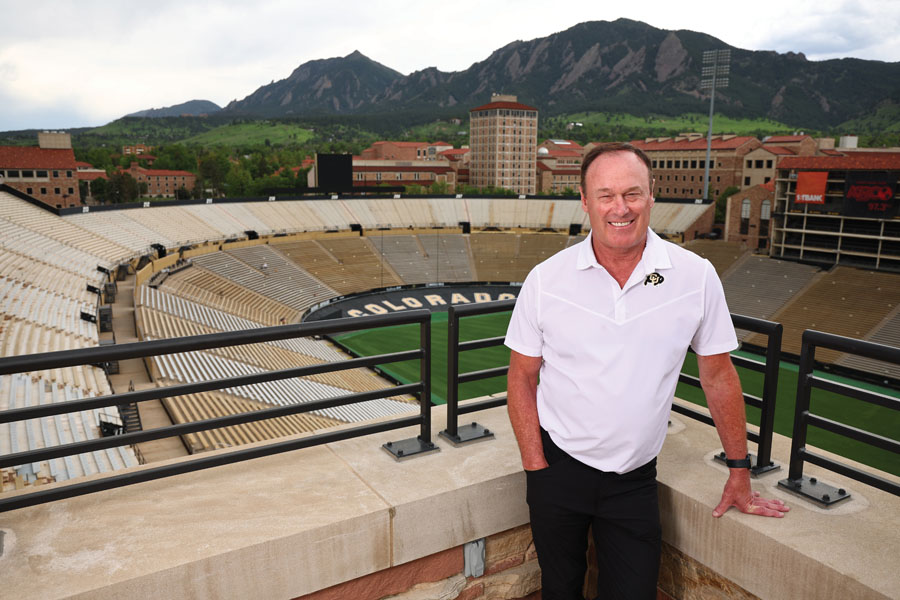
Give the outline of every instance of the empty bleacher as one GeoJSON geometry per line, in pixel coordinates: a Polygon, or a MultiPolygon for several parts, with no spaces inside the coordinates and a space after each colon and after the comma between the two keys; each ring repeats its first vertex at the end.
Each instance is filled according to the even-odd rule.
{"type": "MultiPolygon", "coordinates": [[[[900,379],[900,365],[885,362],[850,354],[846,354],[836,361],[837,364],[879,375],[900,379]]],[[[872,342],[891,346],[896,348],[900,347],[900,307],[898,307],[875,328],[866,339],[872,342]]]]}
{"type": "Polygon", "coordinates": [[[436,258],[436,269],[435,276],[436,280],[447,282],[464,282],[476,280],[470,258],[470,251],[468,245],[468,237],[461,234],[421,234],[417,236],[421,245],[428,254],[436,258]]]}
{"type": "Polygon", "coordinates": [[[712,263],[720,277],[723,277],[734,264],[744,256],[750,254],[744,245],[738,242],[726,242],[715,240],[695,239],[685,244],[684,247],[707,259],[712,263]]]}
{"type": "Polygon", "coordinates": [[[200,304],[266,325],[274,325],[294,322],[299,319],[300,311],[290,307],[204,269],[186,269],[169,276],[162,285],[161,289],[200,304]]]}
{"type": "MultiPolygon", "coordinates": [[[[5,454],[34,450],[98,438],[100,414],[111,409],[94,409],[0,425],[0,453],[5,454]]],[[[132,450],[126,446],[117,447],[3,469],[3,489],[20,487],[28,484],[60,481],[105,472],[136,465],[137,461],[132,450]]],[[[94,395],[68,386],[59,387],[46,380],[20,374],[0,376],[0,410],[19,408],[71,401],[94,395]]]]}
{"type": "Polygon", "coordinates": [[[272,251],[264,246],[254,246],[249,248],[233,250],[226,252],[216,252],[192,258],[194,264],[297,310],[303,310],[315,303],[338,295],[334,290],[324,285],[305,271],[282,257],[277,266],[272,251]],[[274,262],[271,268],[266,267],[270,259],[274,262]]]}
{"type": "Polygon", "coordinates": [[[569,236],[565,234],[540,233],[536,234],[512,234],[472,233],[469,239],[477,277],[480,281],[523,281],[534,266],[565,247],[569,240],[569,236]]]}
{"type": "MultiPolygon", "coordinates": [[[[746,255],[730,268],[729,272],[722,280],[729,309],[732,313],[769,320],[789,301],[808,286],[819,272],[819,268],[787,261],[782,261],[761,256],[746,255]]],[[[746,339],[751,333],[745,330],[738,330],[738,339],[746,339]]]]}
{"type": "MultiPolygon", "coordinates": [[[[784,325],[783,346],[785,352],[800,354],[802,331],[808,328],[858,339],[866,338],[896,307],[900,299],[900,277],[896,274],[861,270],[848,267],[837,267],[812,283],[800,296],[773,315],[771,319],[784,325]]],[[[837,361],[841,354],[832,350],[817,349],[816,360],[829,363],[837,361]]],[[[763,336],[753,336],[747,339],[750,343],[761,344],[763,336]]]]}

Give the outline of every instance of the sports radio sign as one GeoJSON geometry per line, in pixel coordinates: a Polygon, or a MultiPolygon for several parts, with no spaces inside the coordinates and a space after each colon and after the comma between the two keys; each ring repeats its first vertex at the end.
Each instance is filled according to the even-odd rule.
{"type": "Polygon", "coordinates": [[[896,174],[881,172],[851,172],[847,173],[842,214],[846,216],[877,218],[895,218],[898,213],[898,203],[895,199],[897,184],[897,178],[896,174]]]}

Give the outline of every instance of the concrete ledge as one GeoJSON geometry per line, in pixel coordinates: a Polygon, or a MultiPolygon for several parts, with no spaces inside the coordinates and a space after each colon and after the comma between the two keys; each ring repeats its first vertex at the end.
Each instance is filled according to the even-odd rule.
{"type": "MultiPolygon", "coordinates": [[[[442,552],[527,523],[523,475],[504,407],[474,414],[477,421],[495,431],[497,439],[455,449],[436,436],[441,452],[398,463],[379,446],[417,434],[414,429],[389,432],[1,514],[0,527],[5,533],[0,564],[5,589],[21,598],[296,598],[442,552]]],[[[793,509],[784,520],[770,520],[729,511],[721,520],[711,517],[727,473],[711,457],[720,446],[713,428],[673,415],[674,425],[659,460],[664,540],[676,550],[753,595],[763,598],[900,598],[900,571],[896,567],[900,538],[895,531],[900,515],[898,498],[807,464],[808,474],[849,489],[854,499],[829,510],[816,508],[774,487],[785,471],[769,474],[754,483],[754,488],[787,501],[793,509]]],[[[787,463],[788,440],[776,439],[775,461],[787,463]]],[[[434,410],[434,430],[444,429],[444,411],[434,410]]]]}

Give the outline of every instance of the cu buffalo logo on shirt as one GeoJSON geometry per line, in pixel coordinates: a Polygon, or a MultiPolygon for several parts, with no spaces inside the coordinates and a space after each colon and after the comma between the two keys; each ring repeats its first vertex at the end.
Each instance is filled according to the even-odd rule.
{"type": "Polygon", "coordinates": [[[644,285],[652,284],[654,286],[658,286],[664,281],[664,277],[658,273],[654,273],[648,274],[644,282],[644,285]]]}

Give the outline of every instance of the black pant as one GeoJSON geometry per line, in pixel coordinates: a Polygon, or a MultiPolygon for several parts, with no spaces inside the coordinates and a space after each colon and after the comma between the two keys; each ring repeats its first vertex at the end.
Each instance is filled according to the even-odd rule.
{"type": "Polygon", "coordinates": [[[583,600],[582,590],[585,578],[588,531],[591,525],[598,563],[598,599],[655,600],[661,549],[661,537],[656,478],[656,459],[630,472],[622,474],[597,470],[574,459],[557,447],[542,429],[545,456],[550,466],[543,470],[527,472],[527,495],[534,541],[542,574],[542,600],[583,600]]]}

